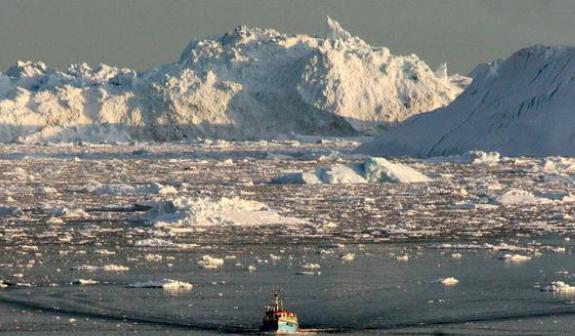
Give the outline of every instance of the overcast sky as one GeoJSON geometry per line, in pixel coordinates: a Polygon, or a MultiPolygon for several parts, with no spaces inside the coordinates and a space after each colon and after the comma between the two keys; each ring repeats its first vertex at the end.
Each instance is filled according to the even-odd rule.
{"type": "Polygon", "coordinates": [[[155,65],[175,61],[189,40],[219,35],[241,24],[274,28],[287,33],[306,33],[322,35],[325,31],[325,17],[329,15],[340,22],[344,27],[373,45],[389,47],[394,54],[416,53],[433,67],[447,61],[452,71],[466,73],[479,63],[508,56],[517,49],[535,44],[575,44],[575,0],[0,0],[0,69],[5,69],[19,59],[44,61],[50,65],[62,68],[73,62],[102,63],[144,70],[155,65]]]}

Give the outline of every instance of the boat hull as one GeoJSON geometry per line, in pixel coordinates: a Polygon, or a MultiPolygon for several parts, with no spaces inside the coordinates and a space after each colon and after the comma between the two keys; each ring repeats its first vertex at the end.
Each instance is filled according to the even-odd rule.
{"type": "Polygon", "coordinates": [[[262,328],[262,331],[266,331],[275,333],[280,334],[286,334],[297,333],[299,329],[299,327],[297,323],[286,321],[273,321],[275,322],[270,322],[265,324],[262,328]]]}

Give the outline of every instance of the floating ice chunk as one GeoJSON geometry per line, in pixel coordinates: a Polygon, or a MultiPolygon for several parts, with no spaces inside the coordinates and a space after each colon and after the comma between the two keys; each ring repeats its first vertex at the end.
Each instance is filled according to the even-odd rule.
{"type": "Polygon", "coordinates": [[[295,172],[297,173],[292,173],[278,177],[274,177],[271,181],[272,184],[321,184],[322,182],[318,176],[314,173],[302,172],[295,172]]]}
{"type": "Polygon", "coordinates": [[[40,191],[43,193],[48,194],[54,194],[58,192],[56,188],[48,186],[43,186],[40,191]]]}
{"type": "Polygon", "coordinates": [[[23,211],[18,207],[14,206],[10,206],[0,205],[0,218],[3,217],[20,217],[24,215],[23,211]]]}
{"type": "Polygon", "coordinates": [[[0,289],[8,288],[9,287],[16,286],[17,284],[16,282],[8,281],[9,280],[4,280],[0,279],[0,289]]]}
{"type": "Polygon", "coordinates": [[[105,271],[110,272],[124,272],[129,270],[129,267],[121,265],[115,264],[107,264],[109,265],[105,265],[101,268],[105,271]]]}
{"type": "Polygon", "coordinates": [[[95,280],[89,279],[76,279],[71,282],[71,284],[76,285],[92,285],[99,284],[100,282],[95,280]]]}
{"type": "Polygon", "coordinates": [[[355,254],[353,253],[348,253],[341,256],[340,259],[345,262],[352,262],[355,258],[355,254]]]}
{"type": "Polygon", "coordinates": [[[494,199],[496,202],[502,205],[509,205],[532,204],[544,204],[551,203],[553,200],[546,198],[542,197],[538,197],[527,191],[519,189],[511,189],[494,199]]]}
{"type": "Polygon", "coordinates": [[[303,275],[310,276],[317,275],[321,275],[321,272],[317,271],[319,272],[309,271],[300,271],[295,274],[297,275],[303,275]]]}
{"type": "Polygon", "coordinates": [[[266,154],[265,159],[272,160],[292,160],[295,158],[291,155],[286,154],[269,152],[267,153],[266,154]]]}
{"type": "Polygon", "coordinates": [[[209,255],[204,255],[201,260],[198,261],[198,265],[203,268],[208,269],[216,269],[221,268],[224,264],[224,259],[222,258],[212,257],[209,255]]]}
{"type": "Polygon", "coordinates": [[[424,160],[424,162],[431,163],[448,163],[471,164],[497,163],[501,160],[501,155],[497,152],[486,152],[478,150],[473,150],[460,155],[447,156],[443,157],[432,157],[424,160]]]}
{"type": "Polygon", "coordinates": [[[98,249],[94,252],[100,255],[107,256],[115,255],[117,253],[114,251],[103,249],[98,249]]]}
{"type": "Polygon", "coordinates": [[[264,203],[236,198],[224,198],[215,200],[208,198],[191,199],[189,198],[177,198],[172,201],[161,202],[154,204],[152,208],[142,217],[136,217],[131,220],[138,220],[153,224],[157,227],[166,227],[170,228],[179,227],[237,226],[289,225],[299,225],[307,223],[305,220],[297,218],[281,216],[275,211],[268,208],[264,203]]]}
{"type": "Polygon", "coordinates": [[[323,183],[330,184],[348,184],[367,183],[367,180],[362,176],[352,167],[348,167],[340,164],[336,164],[328,168],[321,168],[317,170],[316,174],[323,183]]]}
{"type": "Polygon", "coordinates": [[[136,193],[136,188],[130,185],[124,184],[105,184],[95,183],[90,185],[85,188],[86,191],[97,195],[103,195],[110,194],[114,195],[125,194],[131,194],[136,193]]]}
{"type": "Polygon", "coordinates": [[[177,245],[177,244],[171,241],[166,240],[157,238],[151,238],[149,239],[145,239],[136,241],[134,245],[138,247],[173,247],[177,245]]]}
{"type": "Polygon", "coordinates": [[[393,163],[383,158],[371,157],[358,167],[359,169],[363,169],[363,173],[366,179],[370,182],[382,182],[405,183],[420,183],[431,182],[430,178],[410,167],[399,163],[393,163]]]}
{"type": "Polygon", "coordinates": [[[109,264],[102,266],[84,265],[77,267],[76,267],[72,269],[79,270],[84,270],[92,272],[95,271],[101,270],[109,272],[124,272],[129,270],[129,267],[124,266],[116,264],[109,264]]]}
{"type": "Polygon", "coordinates": [[[160,262],[163,260],[163,256],[158,254],[146,254],[144,257],[145,260],[151,262],[160,262]]]}
{"type": "Polygon", "coordinates": [[[542,291],[548,291],[553,292],[566,293],[575,294],[575,286],[570,285],[562,281],[555,281],[541,288],[542,291]]]}
{"type": "Polygon", "coordinates": [[[193,284],[186,282],[168,279],[162,279],[164,280],[154,281],[138,282],[127,285],[128,288],[149,288],[156,289],[154,288],[162,289],[168,291],[189,291],[193,289],[193,284]]]}
{"type": "Polygon", "coordinates": [[[440,280],[441,284],[442,284],[445,286],[453,286],[458,284],[459,282],[459,280],[453,277],[448,277],[440,280]]]}
{"type": "Polygon", "coordinates": [[[64,223],[65,222],[61,219],[56,217],[50,217],[46,222],[47,224],[54,225],[59,225],[64,223]]]}
{"type": "Polygon", "coordinates": [[[455,253],[451,254],[451,257],[454,259],[460,259],[462,258],[462,254],[458,253],[455,253]]]}
{"type": "Polygon", "coordinates": [[[302,265],[302,268],[311,270],[316,269],[320,269],[321,267],[321,265],[316,263],[306,263],[302,265]]]}
{"type": "Polygon", "coordinates": [[[520,263],[528,261],[532,259],[530,256],[526,256],[517,254],[506,254],[498,258],[501,260],[504,260],[510,262],[516,263],[520,263]]]}
{"type": "Polygon", "coordinates": [[[541,197],[554,201],[558,202],[567,203],[575,202],[575,195],[565,192],[544,192],[540,194],[541,197]]]}
{"type": "Polygon", "coordinates": [[[302,172],[289,174],[272,179],[272,183],[285,184],[316,184],[320,183],[329,184],[348,184],[371,183],[384,183],[388,182],[395,183],[418,183],[431,182],[430,178],[412,168],[402,164],[397,163],[393,163],[383,158],[372,157],[360,164],[349,166],[338,164],[329,167],[319,168],[313,173],[304,173],[302,172]]]}
{"type": "Polygon", "coordinates": [[[452,209],[461,210],[484,209],[482,210],[497,209],[498,207],[499,206],[493,204],[489,204],[475,203],[467,201],[456,201],[453,206],[451,206],[452,209]]]}
{"type": "Polygon", "coordinates": [[[405,262],[409,261],[409,256],[407,255],[403,255],[401,256],[397,256],[396,259],[397,261],[401,261],[405,262]]]}
{"type": "Polygon", "coordinates": [[[140,194],[158,194],[162,195],[173,194],[177,193],[177,190],[172,186],[165,186],[155,182],[139,186],[134,186],[126,184],[118,183],[112,184],[108,184],[94,183],[85,187],[84,190],[91,193],[98,195],[117,195],[140,194]]]}

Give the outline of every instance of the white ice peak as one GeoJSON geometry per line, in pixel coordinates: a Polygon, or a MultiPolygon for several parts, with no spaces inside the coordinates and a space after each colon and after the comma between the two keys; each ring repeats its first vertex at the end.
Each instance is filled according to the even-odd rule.
{"type": "Polygon", "coordinates": [[[183,52],[179,61],[139,73],[132,70],[101,65],[94,67],[82,64],[71,65],[65,73],[49,67],[42,63],[20,62],[0,77],[0,142],[107,141],[127,141],[134,139],[169,141],[202,137],[225,138],[266,138],[289,134],[342,135],[375,134],[415,114],[432,110],[447,105],[461,92],[467,82],[456,76],[446,76],[446,71],[436,74],[416,55],[400,56],[392,55],[388,49],[373,47],[343,29],[339,23],[327,18],[328,36],[323,38],[306,35],[287,35],[274,30],[241,26],[217,38],[191,41],[183,52]]]}

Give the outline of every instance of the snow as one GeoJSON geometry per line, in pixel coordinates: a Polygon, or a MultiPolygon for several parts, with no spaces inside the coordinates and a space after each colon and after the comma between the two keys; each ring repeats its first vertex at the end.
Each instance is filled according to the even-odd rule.
{"type": "Polygon", "coordinates": [[[0,142],[45,143],[74,143],[81,142],[122,143],[138,140],[165,141],[204,138],[258,138],[297,134],[350,135],[359,134],[376,134],[411,116],[447,105],[468,85],[468,79],[457,75],[448,76],[445,66],[434,72],[417,55],[395,56],[386,48],[374,47],[344,29],[334,20],[328,19],[328,36],[288,35],[269,29],[240,27],[217,38],[191,41],[182,53],[179,61],[142,72],[103,65],[91,67],[84,63],[71,65],[66,71],[58,71],[41,62],[19,62],[0,75],[0,142]]]}
{"type": "Polygon", "coordinates": [[[428,157],[461,154],[470,150],[496,151],[506,156],[575,156],[575,148],[572,144],[575,131],[571,126],[575,122],[572,108],[575,104],[575,88],[572,84],[575,73],[575,63],[570,62],[575,55],[575,47],[557,47],[536,46],[520,50],[504,61],[497,61],[479,66],[474,73],[473,81],[459,97],[447,107],[428,113],[415,116],[409,119],[397,128],[387,132],[377,139],[361,146],[357,152],[373,155],[428,157]]]}
{"type": "Polygon", "coordinates": [[[308,172],[301,172],[293,173],[273,178],[270,183],[279,184],[347,184],[370,183],[423,183],[432,181],[430,178],[410,167],[406,165],[392,162],[383,158],[370,157],[362,163],[354,165],[348,166],[340,164],[335,164],[329,167],[318,168],[314,173],[308,172]]]}
{"type": "Polygon", "coordinates": [[[173,200],[154,203],[150,210],[148,210],[144,216],[131,218],[132,220],[139,221],[144,221],[157,227],[166,227],[170,228],[179,227],[199,227],[222,226],[252,226],[275,225],[299,225],[307,223],[304,219],[282,216],[275,211],[267,207],[267,205],[261,202],[245,200],[238,197],[230,198],[223,197],[218,199],[206,198],[197,198],[177,197],[173,200]]]}

